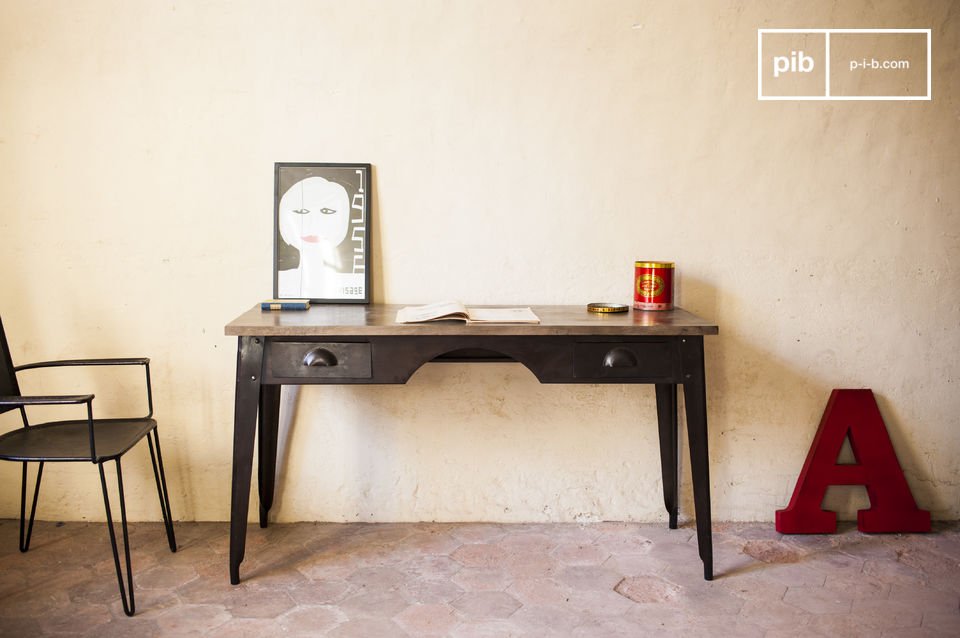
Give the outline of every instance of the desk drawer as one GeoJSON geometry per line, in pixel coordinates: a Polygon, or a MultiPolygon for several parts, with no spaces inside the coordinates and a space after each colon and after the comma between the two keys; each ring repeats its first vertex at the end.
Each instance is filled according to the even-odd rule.
{"type": "Polygon", "coordinates": [[[651,342],[582,342],[575,344],[574,355],[574,377],[580,379],[613,379],[632,378],[654,380],[673,377],[676,359],[674,342],[668,341],[653,341],[651,342]]]}
{"type": "Polygon", "coordinates": [[[368,378],[372,376],[371,343],[319,342],[272,342],[269,360],[273,377],[328,378],[368,378]]]}

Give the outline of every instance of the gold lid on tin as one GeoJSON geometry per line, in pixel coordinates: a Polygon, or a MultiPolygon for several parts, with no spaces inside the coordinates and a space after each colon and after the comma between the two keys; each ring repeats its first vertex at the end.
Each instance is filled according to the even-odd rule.
{"type": "Polygon", "coordinates": [[[635,261],[635,267],[648,268],[660,268],[673,269],[675,266],[674,262],[656,261],[635,261]]]}
{"type": "Polygon", "coordinates": [[[625,312],[628,310],[628,306],[624,304],[604,303],[590,303],[586,305],[589,312],[600,313],[616,313],[625,312]]]}

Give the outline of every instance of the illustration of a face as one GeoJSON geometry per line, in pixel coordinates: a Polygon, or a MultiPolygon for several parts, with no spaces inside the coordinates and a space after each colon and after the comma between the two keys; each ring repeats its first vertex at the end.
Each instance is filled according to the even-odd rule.
{"type": "Polygon", "coordinates": [[[344,186],[313,175],[294,184],[281,198],[279,205],[278,224],[280,233],[285,242],[301,251],[309,251],[313,248],[334,247],[338,245],[346,238],[349,222],[349,197],[344,186]]]}

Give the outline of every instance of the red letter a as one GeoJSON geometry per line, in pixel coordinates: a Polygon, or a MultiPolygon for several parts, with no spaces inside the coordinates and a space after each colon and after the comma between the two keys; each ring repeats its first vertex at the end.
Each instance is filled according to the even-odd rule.
{"type": "Polygon", "coordinates": [[[871,390],[834,389],[832,393],[788,506],[776,512],[776,531],[790,534],[813,533],[835,533],[837,513],[820,509],[827,489],[830,485],[865,485],[871,508],[858,511],[858,530],[869,533],[910,532],[929,532],[931,528],[930,513],[917,507],[896,457],[891,441],[871,390]],[[857,465],[836,464],[844,440],[848,435],[857,465]]]}

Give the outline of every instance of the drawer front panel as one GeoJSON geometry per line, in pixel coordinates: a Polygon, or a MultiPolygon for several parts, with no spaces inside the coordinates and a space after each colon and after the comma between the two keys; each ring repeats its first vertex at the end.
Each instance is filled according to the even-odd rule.
{"type": "Polygon", "coordinates": [[[658,342],[621,342],[617,343],[599,342],[583,342],[575,344],[574,355],[574,377],[578,379],[624,379],[628,378],[658,380],[665,380],[674,377],[676,361],[675,344],[669,340],[658,342]]]}
{"type": "Polygon", "coordinates": [[[269,357],[271,372],[274,377],[298,378],[348,378],[363,379],[372,377],[372,352],[371,343],[317,342],[272,342],[269,357]]]}

